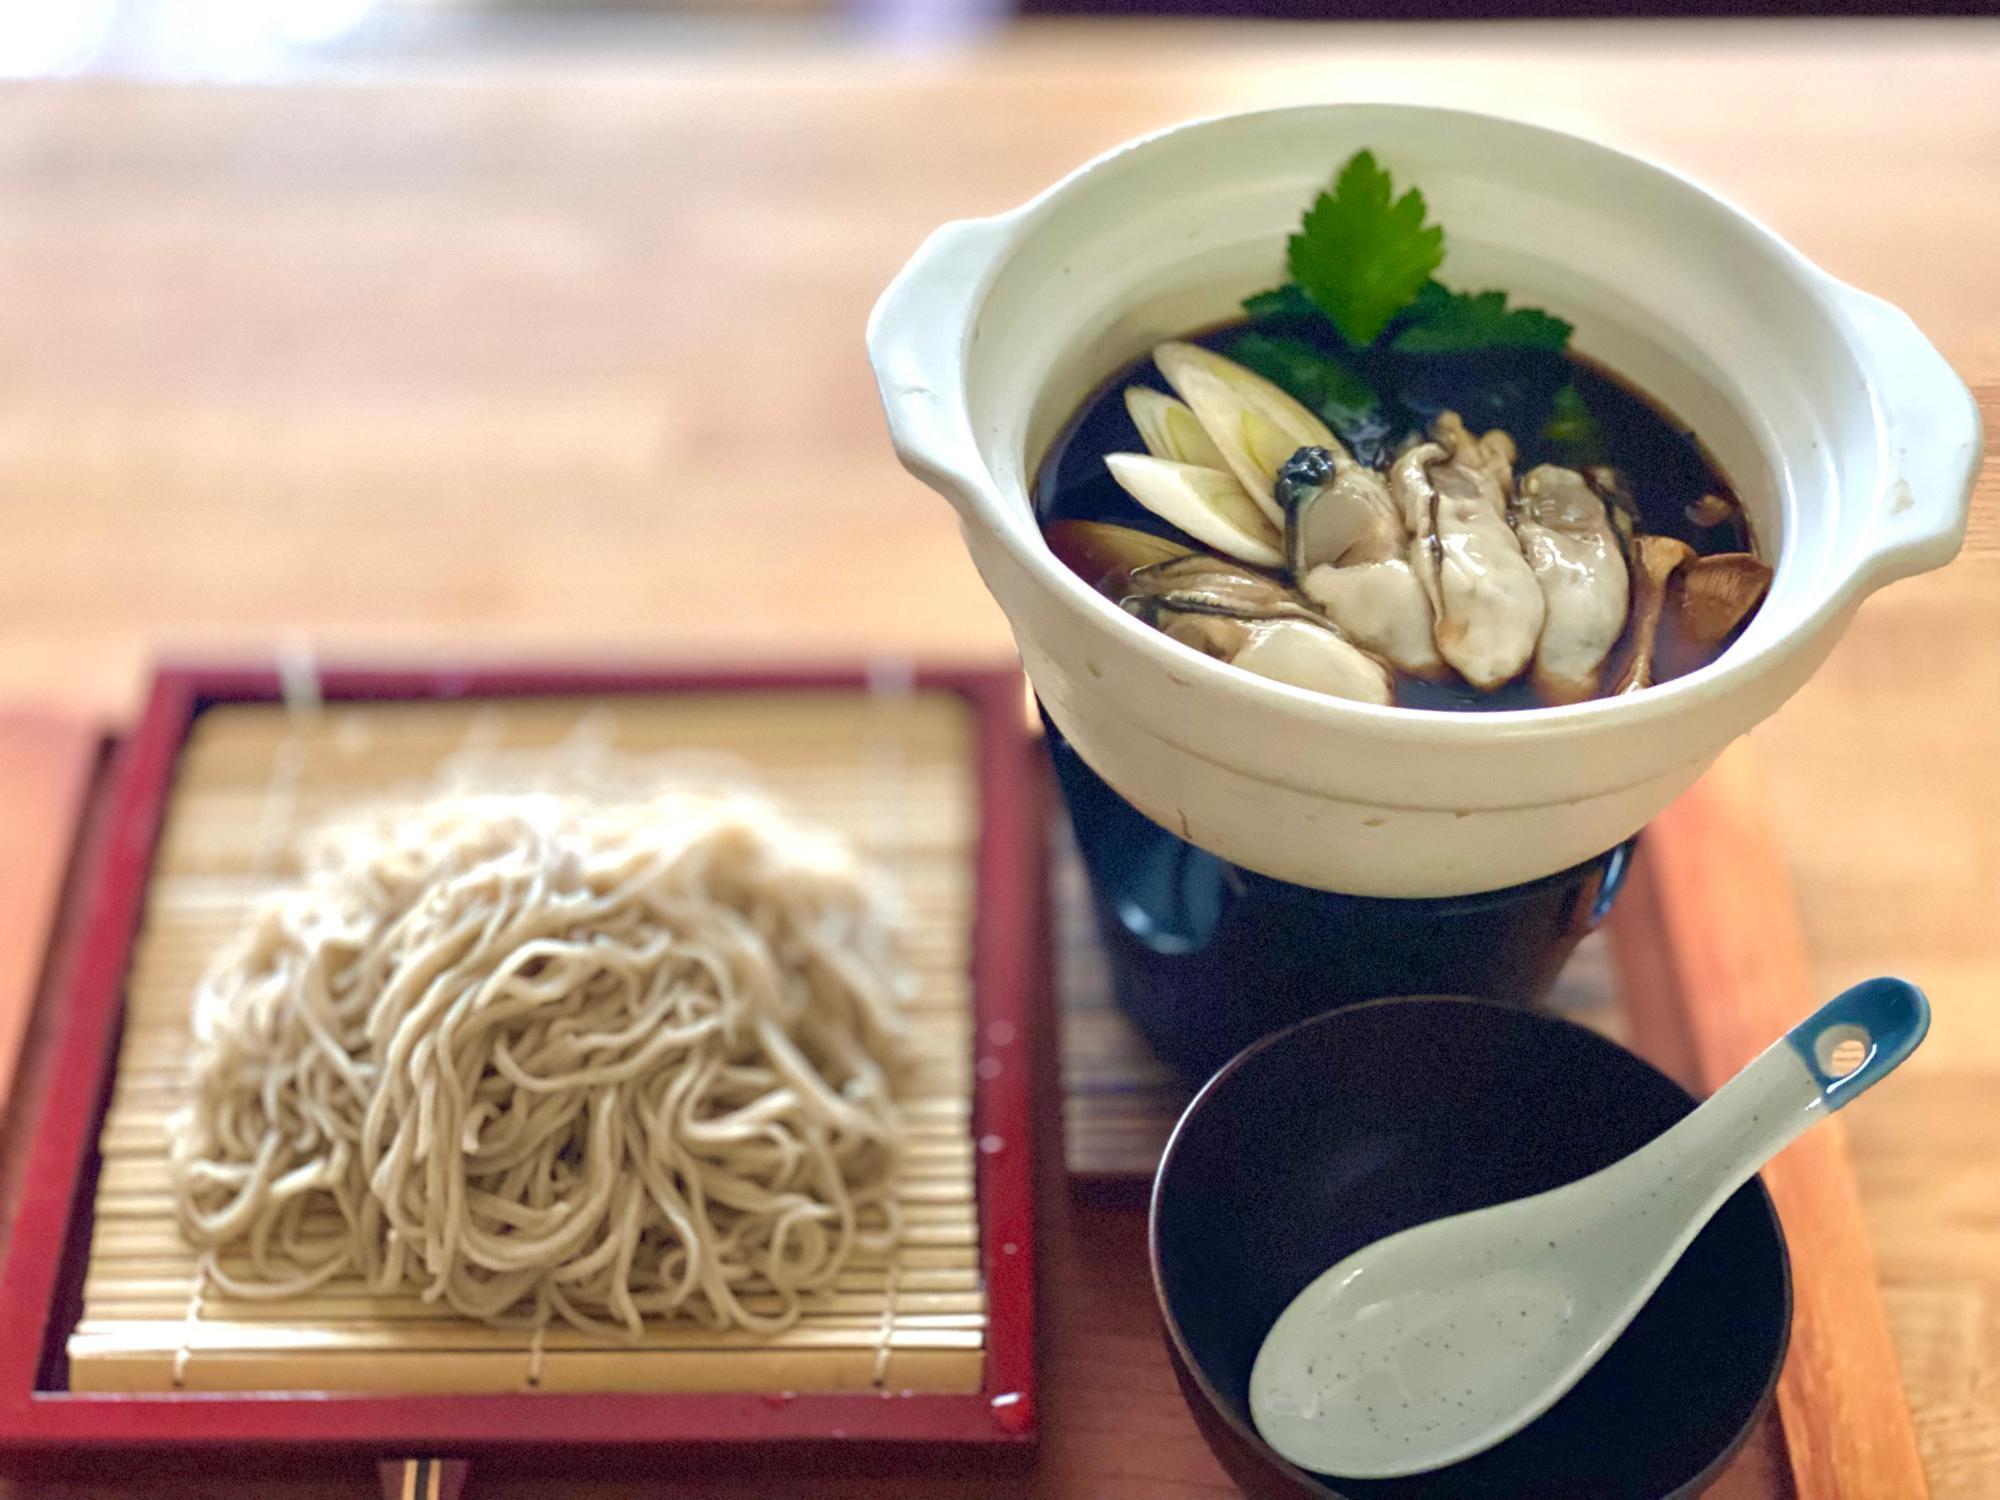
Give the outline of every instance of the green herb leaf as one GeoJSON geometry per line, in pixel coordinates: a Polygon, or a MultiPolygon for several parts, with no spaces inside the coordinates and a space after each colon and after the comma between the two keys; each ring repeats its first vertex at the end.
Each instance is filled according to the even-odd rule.
{"type": "Polygon", "coordinates": [[[1366,379],[1344,362],[1301,340],[1248,332],[1238,337],[1229,348],[1230,357],[1280,386],[1341,433],[1353,428],[1378,405],[1378,395],[1366,379]]]}
{"type": "Polygon", "coordinates": [[[1570,324],[1536,308],[1508,308],[1506,293],[1495,290],[1476,294],[1454,293],[1435,282],[1429,282],[1412,302],[1402,326],[1390,342],[1392,347],[1403,352],[1427,354],[1474,352],[1495,347],[1555,351],[1564,348],[1573,330],[1570,324]]]}
{"type": "Polygon", "coordinates": [[[1288,242],[1290,268],[1295,281],[1352,345],[1361,348],[1373,342],[1395,316],[1415,299],[1443,259],[1443,230],[1425,226],[1425,202],[1414,187],[1392,202],[1392,182],[1367,150],[1357,153],[1340,172],[1333,193],[1322,193],[1304,216],[1300,230],[1288,242]]]}
{"type": "Polygon", "coordinates": [[[1580,468],[1605,462],[1606,456],[1600,427],[1573,382],[1566,382],[1556,391],[1552,401],[1550,419],[1544,430],[1544,437],[1557,449],[1567,467],[1580,468]]]}
{"type": "Polygon", "coordinates": [[[1296,282],[1288,282],[1280,286],[1245,299],[1242,305],[1246,314],[1253,318],[1280,317],[1322,316],[1318,308],[1296,282]]]}

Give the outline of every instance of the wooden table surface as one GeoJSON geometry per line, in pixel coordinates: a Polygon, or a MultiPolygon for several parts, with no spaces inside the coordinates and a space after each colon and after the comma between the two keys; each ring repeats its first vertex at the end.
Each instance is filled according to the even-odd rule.
{"type": "MultiPolygon", "coordinates": [[[[1119,138],[1196,113],[1317,98],[1390,97],[1504,110],[1647,151],[1693,172],[1768,221],[1829,270],[1906,306],[2000,418],[2000,29],[1985,22],[1307,29],[1045,27],[934,55],[790,50],[487,65],[455,75],[185,91],[96,82],[5,86],[0,103],[0,700],[123,718],[155,653],[307,643],[330,654],[661,658],[898,652],[994,657],[1009,639],[962,553],[948,510],[894,465],[860,347],[870,300],[932,224],[1008,206],[1119,138]]],[[[1852,1120],[1852,1139],[1933,1495],[1950,1500],[2000,1495],[2000,950],[2000,485],[1990,464],[1964,559],[1870,601],[1820,676],[1757,734],[1823,988],[1891,968],[1924,982],[1938,1013],[1929,1046],[1852,1120]]],[[[1064,1331],[1036,1476],[1011,1486],[924,1485],[930,1496],[1005,1492],[1179,1500],[1228,1492],[1176,1405],[1144,1299],[1127,1293],[1143,1259],[1138,1219],[1099,1211],[1056,1227],[1092,1249],[1049,1309],[1064,1331]]],[[[282,1495],[366,1495],[364,1476],[281,1483],[282,1495]]]]}

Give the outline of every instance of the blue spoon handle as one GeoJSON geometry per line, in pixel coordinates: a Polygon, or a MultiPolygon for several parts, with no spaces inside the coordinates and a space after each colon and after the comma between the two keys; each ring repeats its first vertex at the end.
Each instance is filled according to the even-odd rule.
{"type": "Polygon", "coordinates": [[[1894,1070],[1921,1043],[1929,1023],[1929,1007],[1921,991],[1904,980],[1886,977],[1865,981],[1829,1001],[1768,1048],[1691,1114],[1629,1158],[1637,1175],[1650,1171],[1679,1184],[1677,1191],[1702,1198],[1707,1205],[1691,1219],[1696,1227],[1737,1187],[1787,1144],[1894,1070]]]}
{"type": "Polygon", "coordinates": [[[1868,979],[1839,994],[1786,1034],[1785,1042],[1798,1054],[1817,1083],[1826,1109],[1837,1110],[1895,1069],[1923,1039],[1930,1025],[1930,1007],[1921,989],[1895,976],[1868,979]]]}

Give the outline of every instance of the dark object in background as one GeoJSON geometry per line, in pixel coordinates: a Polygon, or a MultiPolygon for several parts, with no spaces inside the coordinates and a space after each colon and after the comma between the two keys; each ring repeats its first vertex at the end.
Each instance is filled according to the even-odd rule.
{"type": "Polygon", "coordinates": [[[1016,0],[1021,15],[1247,18],[1277,20],[1389,20],[1615,18],[1702,16],[1751,19],[1791,16],[1839,16],[1988,15],[2000,8],[1989,0],[1792,0],[1016,0]]]}
{"type": "Polygon", "coordinates": [[[1691,1097],[1647,1063],[1572,1022],[1485,1002],[1434,998],[1375,1002],[1312,1019],[1235,1059],[1196,1097],[1175,1131],[1155,1182],[1150,1237],[1153,1271],[1177,1378],[1205,1439],[1246,1494],[1392,1500],[1664,1500],[1697,1494],[1741,1444],[1768,1405],[1788,1344],[1792,1300],[1788,1258],[1771,1198],[1755,1179],[1727,1201],[1601,1362],[1543,1416],[1488,1452],[1431,1473],[1390,1480],[1324,1482],[1286,1464],[1256,1437],[1248,1415],[1248,1378],[1258,1347],[1280,1311],[1321,1271],[1370,1242],[1418,1223],[1546,1190],[1604,1167],[1657,1135],[1695,1107],[1691,1097]]]}
{"type": "Polygon", "coordinates": [[[1465,994],[1526,1006],[1545,995],[1577,945],[1608,912],[1630,862],[1632,843],[1538,881],[1477,895],[1428,899],[1370,898],[1318,891],[1244,870],[1163,830],[1131,806],[1090,768],[1045,717],[1050,754],[1086,866],[1117,1001],[1161,1059],[1196,1083],[1253,1041],[1331,1008],[1388,995],[1465,994]]]}

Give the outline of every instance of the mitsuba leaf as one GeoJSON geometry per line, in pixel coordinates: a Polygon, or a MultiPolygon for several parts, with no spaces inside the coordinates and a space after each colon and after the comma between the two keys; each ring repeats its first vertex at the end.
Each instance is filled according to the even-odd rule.
{"type": "Polygon", "coordinates": [[[1565,347],[1573,329],[1571,324],[1536,308],[1509,307],[1505,292],[1493,290],[1476,294],[1456,293],[1429,281],[1408,307],[1390,346],[1402,352],[1422,354],[1468,353],[1491,349],[1519,349],[1559,351],[1565,347]]]}
{"type": "Polygon", "coordinates": [[[1390,176],[1366,150],[1357,153],[1342,169],[1331,193],[1322,193],[1304,215],[1300,230],[1288,240],[1288,259],[1294,281],[1353,347],[1366,347],[1420,294],[1443,259],[1442,228],[1425,224],[1426,207],[1421,193],[1413,188],[1395,198],[1390,176]]]}
{"type": "Polygon", "coordinates": [[[1230,357],[1285,389],[1339,432],[1349,430],[1378,405],[1378,394],[1363,375],[1348,364],[1299,339],[1273,336],[1253,331],[1240,335],[1229,348],[1230,357]]]}
{"type": "Polygon", "coordinates": [[[1253,318],[1322,316],[1317,307],[1296,282],[1288,282],[1280,286],[1245,299],[1242,305],[1246,314],[1253,318]]]}
{"type": "Polygon", "coordinates": [[[1607,461],[1601,431],[1595,417],[1589,410],[1573,382],[1565,382],[1556,392],[1552,400],[1550,418],[1544,430],[1544,436],[1557,450],[1566,466],[1579,469],[1607,461]]]}

